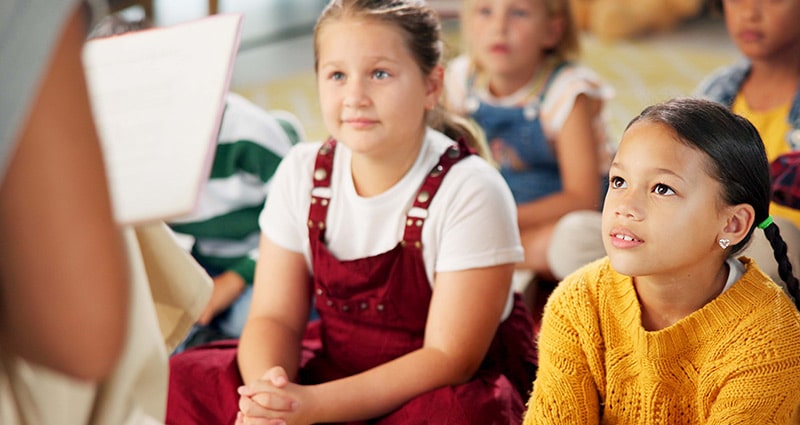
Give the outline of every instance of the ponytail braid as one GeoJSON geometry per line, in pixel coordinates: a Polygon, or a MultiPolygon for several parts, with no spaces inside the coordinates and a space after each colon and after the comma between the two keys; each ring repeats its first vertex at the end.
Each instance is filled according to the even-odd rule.
{"type": "Polygon", "coordinates": [[[781,278],[786,284],[789,293],[794,300],[796,306],[800,310],[800,283],[793,273],[791,264],[788,258],[787,246],[780,233],[779,227],[774,223],[770,222],[764,229],[765,234],[773,249],[774,257],[778,264],[778,271],[781,278]]]}

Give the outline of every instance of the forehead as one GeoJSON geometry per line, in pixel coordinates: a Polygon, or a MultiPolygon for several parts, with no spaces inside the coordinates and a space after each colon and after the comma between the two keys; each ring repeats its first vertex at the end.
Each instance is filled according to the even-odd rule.
{"type": "Polygon", "coordinates": [[[468,0],[465,4],[468,6],[478,5],[483,6],[493,6],[491,5],[510,7],[541,8],[542,10],[553,11],[563,9],[563,0],[468,0]]]}
{"type": "Polygon", "coordinates": [[[614,162],[628,167],[645,168],[660,168],[667,169],[682,173],[699,173],[708,174],[710,161],[706,154],[699,149],[682,140],[672,127],[660,122],[642,120],[633,124],[624,133],[614,162]]]}
{"type": "Polygon", "coordinates": [[[342,17],[326,21],[318,30],[318,43],[321,58],[332,51],[323,47],[340,47],[342,51],[336,50],[341,54],[352,57],[362,56],[366,54],[397,55],[399,49],[404,53],[410,52],[406,36],[402,28],[393,23],[375,18],[353,17],[342,17]]]}
{"type": "Polygon", "coordinates": [[[466,3],[468,5],[474,5],[478,4],[483,5],[519,5],[523,6],[538,5],[545,5],[550,3],[554,0],[467,0],[466,3]]]}

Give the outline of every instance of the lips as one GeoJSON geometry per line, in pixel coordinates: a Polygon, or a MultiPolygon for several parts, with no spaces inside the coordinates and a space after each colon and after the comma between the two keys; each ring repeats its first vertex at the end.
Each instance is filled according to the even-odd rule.
{"type": "Polygon", "coordinates": [[[502,43],[498,43],[490,46],[490,52],[493,53],[505,54],[509,52],[509,50],[508,45],[502,43]]]}
{"type": "Polygon", "coordinates": [[[633,233],[625,229],[615,229],[610,232],[611,243],[614,247],[623,249],[627,248],[631,248],[639,246],[645,242],[633,233]]]}
{"type": "Polygon", "coordinates": [[[745,30],[739,32],[737,38],[744,42],[754,42],[759,41],[763,38],[763,34],[761,31],[753,30],[745,30]]]}
{"type": "Polygon", "coordinates": [[[371,126],[377,123],[379,121],[375,120],[361,117],[351,118],[343,119],[342,122],[356,128],[363,128],[371,126]]]}

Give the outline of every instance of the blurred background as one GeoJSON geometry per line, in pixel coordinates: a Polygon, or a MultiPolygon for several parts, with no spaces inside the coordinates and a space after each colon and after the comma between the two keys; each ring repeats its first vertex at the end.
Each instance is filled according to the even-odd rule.
{"type": "MultiPolygon", "coordinates": [[[[317,140],[326,136],[319,117],[313,69],[312,30],[317,17],[327,2],[323,0],[142,0],[127,2],[125,13],[147,15],[156,26],[165,26],[196,19],[215,13],[241,13],[244,17],[241,45],[235,66],[231,89],[245,96],[266,109],[286,109],[296,114],[303,124],[310,139],[317,140]]],[[[704,11],[695,16],[685,19],[668,29],[610,40],[587,31],[582,32],[582,62],[595,70],[614,87],[617,96],[608,106],[607,114],[612,140],[617,142],[626,123],[646,105],[671,97],[690,94],[703,77],[716,68],[735,60],[737,53],[726,32],[721,16],[717,13],[704,11]]],[[[459,52],[459,0],[429,0],[430,4],[441,12],[448,48],[448,58],[459,52]]]]}

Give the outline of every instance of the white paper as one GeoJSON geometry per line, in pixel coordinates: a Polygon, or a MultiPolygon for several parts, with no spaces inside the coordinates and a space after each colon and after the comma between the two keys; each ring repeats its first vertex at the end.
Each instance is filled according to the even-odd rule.
{"type": "Polygon", "coordinates": [[[157,220],[164,220],[190,213],[196,206],[200,191],[208,178],[216,146],[218,133],[240,38],[242,16],[238,14],[212,15],[196,21],[93,40],[86,43],[83,56],[93,113],[104,153],[115,219],[121,224],[134,224],[157,220]]]}

